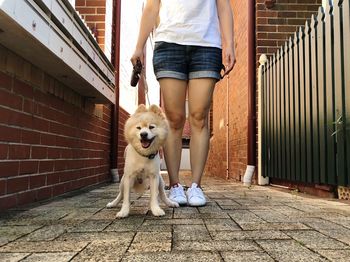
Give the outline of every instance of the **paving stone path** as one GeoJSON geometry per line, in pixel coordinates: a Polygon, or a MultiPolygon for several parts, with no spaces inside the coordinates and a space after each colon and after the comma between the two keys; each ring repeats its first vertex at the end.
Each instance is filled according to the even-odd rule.
{"type": "MultiPolygon", "coordinates": [[[[195,208],[191,207],[165,208],[166,216],[159,218],[153,217],[148,210],[149,193],[141,197],[132,194],[132,211],[130,217],[123,219],[115,219],[115,215],[120,206],[116,209],[106,209],[105,204],[114,198],[118,190],[118,184],[106,184],[94,189],[66,195],[47,202],[19,208],[0,213],[0,261],[41,261],[45,262],[76,261],[233,261],[350,261],[350,203],[332,199],[322,199],[290,191],[267,187],[254,186],[249,189],[240,184],[217,178],[206,177],[202,184],[208,198],[208,204],[204,207],[195,208]]],[[[188,183],[189,179],[188,175],[182,174],[182,181],[188,183]]]]}

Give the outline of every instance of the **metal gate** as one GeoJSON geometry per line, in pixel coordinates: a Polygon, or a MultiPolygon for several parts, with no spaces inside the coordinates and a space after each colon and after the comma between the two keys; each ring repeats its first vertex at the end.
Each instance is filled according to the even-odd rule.
{"type": "Polygon", "coordinates": [[[310,24],[307,20],[304,28],[300,28],[266,63],[261,65],[261,79],[262,87],[261,91],[262,101],[262,175],[273,178],[299,182],[346,186],[350,186],[350,11],[349,0],[334,0],[334,6],[328,4],[325,11],[321,6],[317,16],[312,16],[310,24]]]}

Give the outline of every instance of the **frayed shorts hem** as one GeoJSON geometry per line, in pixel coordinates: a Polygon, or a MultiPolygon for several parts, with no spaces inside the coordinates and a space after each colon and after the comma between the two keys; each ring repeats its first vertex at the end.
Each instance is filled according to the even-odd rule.
{"type": "Polygon", "coordinates": [[[214,71],[200,71],[190,72],[187,77],[187,75],[183,73],[174,71],[158,71],[157,73],[156,71],[156,76],[157,80],[158,80],[162,78],[171,78],[181,80],[185,80],[185,81],[193,79],[206,78],[212,78],[218,80],[222,79],[221,78],[219,73],[214,71]]]}

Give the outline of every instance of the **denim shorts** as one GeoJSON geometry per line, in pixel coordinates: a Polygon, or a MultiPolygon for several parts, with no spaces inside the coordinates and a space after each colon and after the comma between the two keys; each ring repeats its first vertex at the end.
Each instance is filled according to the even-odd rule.
{"type": "Polygon", "coordinates": [[[163,42],[156,42],[154,48],[153,65],[155,74],[157,79],[164,78],[173,78],[181,80],[188,80],[198,78],[213,78],[219,80],[221,79],[220,74],[222,67],[222,51],[220,48],[212,47],[195,46],[187,45],[181,45],[173,43],[163,42]]]}

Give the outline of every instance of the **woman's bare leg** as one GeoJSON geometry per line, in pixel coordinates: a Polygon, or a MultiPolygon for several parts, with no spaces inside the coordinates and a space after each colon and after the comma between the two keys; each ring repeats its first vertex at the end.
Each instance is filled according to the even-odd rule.
{"type": "Polygon", "coordinates": [[[165,159],[169,176],[170,185],[175,185],[173,184],[179,183],[179,171],[181,158],[182,144],[182,134],[184,125],[186,118],[185,106],[187,86],[187,81],[174,79],[170,78],[161,78],[159,81],[163,99],[165,113],[169,123],[170,128],[167,140],[164,147],[164,151],[165,159]]]}
{"type": "Polygon", "coordinates": [[[208,115],[210,108],[213,93],[216,80],[211,78],[202,78],[198,79],[193,79],[189,81],[188,97],[189,109],[189,120],[191,128],[190,153],[190,158],[192,174],[192,182],[200,185],[208,154],[209,148],[209,138],[208,115]]]}

